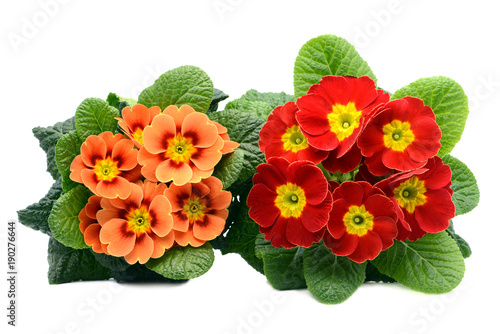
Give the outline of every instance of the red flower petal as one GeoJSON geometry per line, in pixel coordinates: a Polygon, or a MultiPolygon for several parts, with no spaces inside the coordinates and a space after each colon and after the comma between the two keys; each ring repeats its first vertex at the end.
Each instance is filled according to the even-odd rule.
{"type": "Polygon", "coordinates": [[[354,77],[344,77],[349,87],[349,102],[354,102],[356,109],[360,110],[364,109],[374,101],[378,96],[375,83],[372,79],[367,76],[363,76],[358,78],[354,77]]]}
{"type": "Polygon", "coordinates": [[[341,256],[346,256],[351,254],[355,250],[358,245],[358,236],[354,234],[350,234],[346,233],[340,239],[336,239],[327,232],[326,232],[323,238],[325,246],[329,248],[334,254],[341,256]]]}
{"type": "Polygon", "coordinates": [[[278,248],[283,247],[288,249],[296,247],[296,245],[287,240],[286,234],[288,219],[283,217],[281,215],[276,219],[275,223],[268,227],[264,227],[260,226],[259,228],[260,232],[264,234],[266,240],[270,241],[271,245],[278,248]]]}
{"type": "Polygon", "coordinates": [[[306,161],[298,161],[291,164],[287,169],[288,182],[296,184],[304,191],[307,203],[313,205],[319,205],[324,199],[328,192],[328,183],[321,170],[317,167],[306,161]]]}
{"type": "Polygon", "coordinates": [[[343,220],[344,216],[349,210],[349,206],[348,201],[347,203],[345,199],[341,198],[336,200],[332,203],[332,209],[330,213],[330,217],[327,226],[328,231],[335,239],[339,239],[344,236],[346,231],[346,227],[343,220]]]}
{"type": "Polygon", "coordinates": [[[318,205],[313,205],[307,204],[304,208],[300,217],[304,226],[308,231],[313,232],[319,231],[321,228],[325,227],[328,222],[329,218],[330,211],[332,207],[332,201],[331,196],[328,192],[323,202],[318,205]]]}
{"type": "Polygon", "coordinates": [[[449,220],[453,218],[455,213],[455,209],[450,193],[443,189],[438,189],[434,190],[430,190],[426,191],[425,195],[428,201],[424,204],[415,208],[415,217],[420,227],[425,231],[429,233],[437,233],[446,229],[449,225],[449,220]]]}
{"type": "Polygon", "coordinates": [[[276,188],[286,183],[286,179],[283,173],[285,171],[289,164],[285,159],[281,158],[271,158],[268,164],[262,164],[258,165],[256,169],[257,173],[253,177],[253,181],[255,185],[261,183],[265,185],[272,191],[276,191],[276,188]],[[280,172],[280,169],[276,167],[276,163],[281,164],[283,168],[282,170],[283,172],[280,172]]]}
{"type": "Polygon", "coordinates": [[[319,231],[313,232],[308,231],[304,226],[300,218],[296,218],[292,216],[293,217],[288,218],[288,221],[286,229],[286,239],[290,242],[298,246],[305,247],[310,247],[314,243],[320,241],[324,234],[324,230],[322,227],[319,231]]]}
{"type": "Polygon", "coordinates": [[[358,244],[356,248],[348,257],[355,262],[362,263],[367,260],[373,260],[381,252],[383,244],[378,234],[371,231],[369,231],[362,237],[358,237],[358,244]]]}
{"type": "Polygon", "coordinates": [[[323,97],[315,94],[307,94],[296,100],[300,110],[296,115],[296,119],[304,133],[317,136],[329,132],[331,128],[327,116],[331,112],[333,104],[328,103],[323,97]]]}

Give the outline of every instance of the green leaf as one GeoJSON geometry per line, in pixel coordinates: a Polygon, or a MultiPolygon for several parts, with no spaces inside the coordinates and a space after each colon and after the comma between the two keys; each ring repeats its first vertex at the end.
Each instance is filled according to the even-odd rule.
{"type": "Polygon", "coordinates": [[[121,113],[122,110],[127,106],[131,107],[136,104],[138,104],[136,100],[130,98],[122,97],[114,93],[109,93],[107,98],[106,101],[109,105],[117,109],[121,113]]]}
{"type": "Polygon", "coordinates": [[[149,269],[145,266],[138,263],[133,265],[122,271],[117,271],[111,270],[111,276],[118,282],[132,282],[136,283],[149,282],[147,283],[154,282],[182,283],[187,282],[187,280],[175,280],[167,278],[149,269]]]}
{"type": "Polygon", "coordinates": [[[455,206],[455,215],[457,216],[471,211],[478,205],[480,198],[480,193],[475,176],[469,168],[462,162],[458,159],[449,155],[447,155],[442,158],[444,163],[450,166],[452,174],[452,183],[451,187],[453,191],[452,199],[455,206]]]}
{"type": "Polygon", "coordinates": [[[253,89],[248,91],[241,97],[230,102],[226,105],[225,110],[230,111],[236,111],[252,113],[260,117],[261,119],[266,120],[270,113],[278,106],[283,105],[288,102],[294,100],[294,96],[287,94],[283,92],[279,93],[261,93],[253,89]]]}
{"type": "Polygon", "coordinates": [[[442,157],[451,152],[455,145],[460,139],[465,126],[469,111],[468,103],[468,99],[461,86],[456,82],[449,78],[441,76],[435,76],[437,77],[421,78],[406,86],[397,90],[391,97],[392,100],[402,98],[406,96],[411,96],[419,98],[423,100],[425,105],[430,106],[436,115],[436,121],[442,131],[441,148],[438,153],[438,156],[442,157]]]}
{"type": "Polygon", "coordinates": [[[189,105],[199,112],[206,112],[210,106],[214,92],[213,83],[207,74],[199,68],[194,66],[182,66],[166,72],[157,79],[153,85],[143,90],[139,96],[138,103],[145,105],[149,108],[153,106],[159,106],[162,110],[171,105],[175,105],[179,107],[182,105],[189,105]]]}
{"type": "Polygon", "coordinates": [[[453,222],[450,219],[450,222],[449,227],[445,230],[456,243],[464,259],[470,257],[472,253],[471,249],[469,245],[462,237],[455,233],[453,222]]]}
{"type": "Polygon", "coordinates": [[[367,261],[366,274],[365,282],[377,282],[392,283],[397,281],[388,276],[383,274],[369,261],[367,261]]]}
{"type": "Polygon", "coordinates": [[[226,223],[227,233],[223,232],[225,236],[226,247],[221,249],[221,254],[235,253],[239,254],[248,264],[261,273],[264,273],[263,265],[263,261],[257,257],[255,251],[256,243],[256,239],[260,234],[259,227],[248,215],[248,208],[246,205],[246,199],[252,184],[251,178],[243,182],[236,183],[229,189],[234,197],[233,201],[229,208],[229,215],[226,223]]]}
{"type": "Polygon", "coordinates": [[[334,255],[328,248],[322,244],[314,244],[305,250],[303,259],[304,275],[308,289],[316,299],[325,304],[338,304],[343,302],[349,298],[365,280],[366,261],[360,264],[352,261],[346,257],[338,256],[334,255]]]}
{"type": "Polygon", "coordinates": [[[223,156],[220,162],[216,165],[214,170],[213,175],[222,181],[223,185],[223,189],[227,189],[230,186],[236,181],[237,181],[245,160],[244,151],[238,148],[232,153],[223,156]]]}
{"type": "Polygon", "coordinates": [[[146,264],[147,268],[148,268],[167,278],[174,279],[191,279],[196,278],[204,274],[212,267],[214,260],[214,253],[210,243],[205,243],[205,244],[197,248],[189,246],[183,247],[175,247],[167,251],[161,258],[149,260],[146,264]]]}
{"type": "Polygon", "coordinates": [[[55,153],[55,160],[59,171],[62,177],[62,187],[65,192],[67,192],[75,187],[79,184],[70,179],[69,176],[71,174],[70,167],[72,162],[76,156],[80,154],[80,149],[83,142],[79,137],[76,131],[71,131],[60,138],[56,146],[55,153]]]}
{"type": "Polygon", "coordinates": [[[76,111],[75,116],[76,130],[79,138],[84,141],[89,135],[98,135],[103,132],[110,131],[116,134],[117,126],[117,121],[114,117],[119,117],[119,113],[117,109],[111,106],[104,100],[97,98],[87,98],[79,105],[76,111]]]}
{"type": "Polygon", "coordinates": [[[211,103],[206,113],[215,112],[218,110],[218,106],[220,102],[228,98],[230,96],[218,89],[214,89],[214,91],[211,103]]]}
{"type": "Polygon", "coordinates": [[[257,257],[263,260],[263,265],[264,273],[269,283],[277,290],[286,290],[306,288],[306,284],[303,269],[303,256],[305,248],[301,247],[291,248],[293,249],[277,248],[271,245],[270,242],[265,240],[263,235],[259,234],[255,241],[255,253],[257,257]]]}
{"type": "Polygon", "coordinates": [[[106,253],[97,253],[92,251],[92,252],[96,259],[99,264],[107,268],[111,271],[120,272],[124,271],[131,266],[123,257],[117,257],[105,254],[106,253]]]}
{"type": "Polygon", "coordinates": [[[238,180],[242,181],[254,175],[256,166],[265,162],[265,158],[258,145],[259,133],[264,121],[255,115],[247,113],[234,111],[222,111],[220,112],[212,113],[208,114],[210,119],[219,123],[226,127],[231,140],[240,143],[239,150],[243,151],[245,157],[238,180]]]}
{"type": "Polygon", "coordinates": [[[302,46],[296,59],[294,67],[294,81],[295,97],[298,98],[306,94],[311,85],[319,83],[322,77],[329,75],[346,75],[358,77],[366,75],[373,79],[376,83],[377,79],[368,65],[363,59],[352,45],[344,39],[333,35],[322,35],[312,39],[302,46]]]}
{"type": "Polygon", "coordinates": [[[84,208],[88,201],[88,198],[93,194],[85,186],[80,185],[61,196],[56,202],[48,219],[49,226],[53,237],[66,246],[78,249],[88,248],[84,241],[84,237],[79,228],[80,222],[78,218],[80,211],[84,208]]]}
{"type": "Polygon", "coordinates": [[[394,245],[388,249],[380,253],[376,259],[372,262],[380,272],[395,279],[400,283],[414,290],[426,293],[433,293],[437,294],[452,291],[461,281],[465,271],[465,266],[463,257],[455,241],[449,235],[445,231],[435,234],[427,234],[422,238],[414,242],[408,241],[402,242],[396,240],[394,245]]]}
{"type": "Polygon", "coordinates": [[[49,265],[48,278],[50,284],[59,284],[77,281],[104,280],[110,278],[109,270],[101,265],[96,260],[90,249],[79,250],[67,247],[60,243],[55,238],[50,238],[48,250],[48,261],[49,265]]]}
{"type": "Polygon", "coordinates": [[[47,156],[47,171],[50,173],[54,180],[57,180],[60,175],[56,165],[55,156],[55,148],[58,141],[64,134],[69,132],[75,129],[75,124],[74,117],[73,117],[63,122],[57,122],[54,126],[50,126],[46,128],[42,127],[36,127],[32,130],[34,135],[39,141],[40,147],[46,152],[47,156]]]}
{"type": "Polygon", "coordinates": [[[51,235],[51,233],[48,222],[48,218],[50,214],[54,204],[61,195],[63,191],[61,184],[61,179],[59,178],[52,186],[46,195],[37,203],[35,203],[22,210],[18,210],[18,218],[20,223],[35,230],[46,234],[51,235]]]}

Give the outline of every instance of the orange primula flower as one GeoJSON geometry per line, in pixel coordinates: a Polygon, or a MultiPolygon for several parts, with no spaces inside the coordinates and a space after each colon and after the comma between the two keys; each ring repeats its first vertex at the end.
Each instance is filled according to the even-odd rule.
{"type": "Polygon", "coordinates": [[[209,123],[214,124],[217,128],[219,136],[224,140],[224,145],[220,152],[223,154],[232,153],[238,146],[239,148],[239,143],[230,140],[230,138],[227,132],[227,128],[220,124],[220,123],[213,121],[210,120],[209,123]]]}
{"type": "Polygon", "coordinates": [[[182,246],[186,246],[189,244],[194,247],[198,247],[202,245],[207,241],[212,240],[221,234],[225,226],[225,222],[228,216],[228,208],[232,200],[232,196],[230,192],[222,190],[222,183],[217,177],[210,177],[198,183],[189,183],[182,186],[177,186],[173,184],[165,191],[165,195],[169,200],[172,205],[172,212],[174,223],[173,227],[175,234],[175,241],[182,246]]]}
{"type": "Polygon", "coordinates": [[[160,114],[161,110],[159,107],[155,106],[148,109],[147,107],[141,104],[136,104],[131,108],[127,106],[122,111],[122,118],[117,118],[118,124],[122,129],[127,136],[133,141],[137,148],[141,148],[143,144],[143,132],[146,126],[150,125],[152,121],[155,116],[160,114]]]}
{"type": "Polygon", "coordinates": [[[101,208],[101,197],[94,195],[88,199],[88,202],[84,208],[80,212],[78,217],[80,221],[79,227],[81,232],[84,234],[84,238],[85,242],[88,246],[92,246],[92,250],[97,253],[104,253],[109,254],[107,251],[107,245],[101,243],[99,236],[101,230],[101,226],[97,220],[97,213],[101,208]]]}
{"type": "Polygon", "coordinates": [[[159,258],[164,254],[166,249],[171,248],[174,241],[173,224],[170,201],[163,195],[167,185],[147,181],[143,183],[140,181],[135,184],[131,184],[131,195],[126,199],[102,199],[101,204],[103,210],[98,211],[96,215],[98,222],[102,227],[100,233],[100,241],[107,246],[108,254],[115,256],[124,256],[126,261],[131,264],[138,262],[143,264],[151,258],[159,258]]]}
{"type": "Polygon", "coordinates": [[[179,186],[189,182],[195,183],[212,175],[214,166],[221,160],[224,141],[219,134],[217,126],[212,123],[205,114],[196,112],[191,106],[183,105],[179,109],[173,105],[166,108],[163,113],[155,117],[150,125],[145,128],[143,138],[143,144],[138,155],[138,161],[142,168],[142,173],[149,181],[171,182],[179,186]]]}
{"type": "Polygon", "coordinates": [[[123,199],[128,197],[131,191],[130,182],[135,182],[141,178],[140,170],[137,166],[137,152],[132,141],[119,134],[114,135],[110,131],[99,134],[98,136],[92,135],[88,137],[81,147],[81,154],[74,158],[70,167],[71,172],[70,179],[78,183],[82,183],[90,189],[96,195],[107,198],[114,198],[118,197],[123,199]]]}

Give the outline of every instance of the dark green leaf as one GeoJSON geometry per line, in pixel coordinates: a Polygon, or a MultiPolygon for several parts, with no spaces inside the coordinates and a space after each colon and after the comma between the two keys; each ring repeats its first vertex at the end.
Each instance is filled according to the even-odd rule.
{"type": "Polygon", "coordinates": [[[124,271],[131,266],[130,265],[123,257],[117,257],[109,255],[102,253],[97,253],[92,251],[92,252],[96,259],[98,263],[114,272],[119,272],[124,271]]]}
{"type": "Polygon", "coordinates": [[[75,129],[74,117],[73,117],[63,122],[57,122],[54,126],[50,126],[46,128],[42,127],[37,127],[33,129],[33,133],[35,137],[39,140],[40,147],[46,152],[47,156],[47,171],[50,173],[54,180],[58,179],[59,175],[60,175],[56,165],[55,158],[55,148],[58,141],[64,134],[69,132],[75,129]]]}
{"type": "Polygon", "coordinates": [[[199,112],[206,112],[210,106],[214,92],[213,83],[205,72],[199,68],[194,66],[182,66],[169,71],[162,75],[155,81],[153,85],[143,90],[139,96],[138,103],[142,104],[148,107],[159,106],[162,110],[171,105],[175,105],[179,107],[182,105],[189,105],[199,112]]]}
{"type": "Polygon", "coordinates": [[[49,241],[48,254],[48,261],[49,265],[48,278],[50,284],[59,284],[77,281],[104,280],[110,278],[109,270],[98,263],[95,257],[89,249],[79,250],[64,246],[55,239],[51,237],[49,241]]]}
{"type": "Polygon", "coordinates": [[[306,94],[310,86],[319,82],[325,75],[346,75],[358,77],[366,75],[373,79],[376,83],[377,79],[368,65],[362,58],[353,46],[344,39],[333,35],[322,35],[308,41],[300,50],[295,62],[294,71],[294,79],[295,97],[298,98],[306,94]]]}
{"type": "Polygon", "coordinates": [[[452,183],[451,187],[453,191],[452,199],[455,206],[455,215],[457,216],[471,211],[478,205],[480,198],[480,193],[475,176],[465,164],[458,159],[449,155],[447,155],[442,158],[444,163],[450,166],[452,173],[452,183]]]}
{"type": "Polygon", "coordinates": [[[131,283],[129,282],[138,283],[162,282],[175,283],[183,283],[188,281],[186,280],[175,280],[167,278],[149,269],[144,265],[143,265],[137,263],[122,271],[115,271],[111,270],[111,275],[117,282],[124,283],[131,283]]]}
{"type": "Polygon", "coordinates": [[[436,234],[427,234],[422,238],[414,242],[408,241],[403,242],[399,241],[395,241],[394,245],[388,249],[380,253],[376,259],[372,262],[380,272],[395,279],[400,283],[414,290],[427,293],[445,293],[454,289],[462,280],[465,270],[464,260],[460,251],[457,245],[447,232],[444,231],[436,234]]]}
{"type": "Polygon", "coordinates": [[[425,105],[430,106],[436,115],[436,121],[442,131],[441,148],[437,155],[441,157],[451,152],[455,145],[460,140],[469,112],[468,99],[461,86],[456,82],[449,78],[441,76],[436,77],[422,78],[396,91],[391,98],[392,100],[402,98],[406,96],[411,96],[419,98],[423,100],[425,105]]]}
{"type": "Polygon", "coordinates": [[[265,240],[263,235],[259,234],[256,239],[255,244],[255,253],[257,257],[263,260],[264,269],[264,273],[268,281],[275,289],[282,290],[301,289],[306,287],[303,269],[303,259],[304,247],[298,247],[290,249],[281,248],[277,248],[271,245],[270,242],[265,240]]]}
{"type": "Polygon", "coordinates": [[[218,106],[220,102],[228,98],[230,96],[218,89],[214,89],[214,91],[211,103],[208,110],[207,109],[207,113],[214,112],[215,112],[218,110],[218,106]]]}
{"type": "Polygon", "coordinates": [[[388,276],[381,273],[372,263],[368,261],[367,264],[366,271],[366,275],[365,282],[377,282],[392,283],[397,281],[388,276]]]}
{"type": "Polygon", "coordinates": [[[61,196],[63,192],[61,184],[61,179],[59,178],[52,186],[48,192],[40,201],[29,206],[25,209],[18,211],[18,218],[20,223],[35,230],[40,231],[46,234],[51,235],[51,233],[48,222],[48,218],[55,202],[61,196]]]}
{"type": "Polygon", "coordinates": [[[205,244],[197,248],[189,246],[183,247],[175,247],[167,251],[161,258],[149,260],[146,264],[146,267],[162,275],[167,278],[174,279],[191,279],[196,278],[204,274],[212,267],[214,260],[214,253],[210,243],[205,243],[205,244]]]}
{"type": "Polygon", "coordinates": [[[360,264],[352,261],[346,257],[334,255],[323,243],[315,244],[305,250],[303,259],[304,275],[308,289],[316,299],[325,304],[338,304],[343,302],[349,298],[363,283],[365,279],[366,262],[360,264]]]}
{"type": "Polygon", "coordinates": [[[471,249],[469,245],[462,237],[455,233],[453,222],[450,219],[450,223],[449,226],[446,230],[446,231],[453,239],[457,244],[464,259],[470,257],[472,253],[471,249]]]}

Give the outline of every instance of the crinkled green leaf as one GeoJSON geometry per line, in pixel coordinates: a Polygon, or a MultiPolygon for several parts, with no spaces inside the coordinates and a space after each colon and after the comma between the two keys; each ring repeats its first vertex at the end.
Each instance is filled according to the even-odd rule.
{"type": "Polygon", "coordinates": [[[237,148],[233,153],[227,154],[223,156],[220,162],[216,165],[214,170],[213,175],[222,181],[223,185],[223,189],[226,189],[239,179],[238,178],[244,164],[245,156],[243,150],[237,148]]]}
{"type": "Polygon", "coordinates": [[[256,166],[265,162],[265,158],[258,145],[259,133],[264,121],[257,116],[249,113],[233,111],[223,111],[208,114],[210,119],[219,123],[226,127],[231,140],[240,143],[239,149],[244,152],[245,159],[238,179],[242,181],[254,175],[256,166]]]}
{"type": "Polygon", "coordinates": [[[117,109],[111,106],[104,100],[97,98],[87,98],[79,105],[76,111],[75,116],[76,131],[78,135],[78,137],[84,141],[89,135],[98,135],[103,132],[110,131],[116,134],[117,128],[117,122],[116,117],[119,117],[119,113],[117,109]]]}
{"type": "Polygon", "coordinates": [[[408,241],[403,242],[399,241],[395,241],[394,245],[388,249],[380,253],[376,259],[372,262],[380,272],[395,279],[400,283],[414,290],[426,293],[445,293],[454,289],[462,280],[465,270],[464,259],[456,243],[445,230],[436,234],[427,234],[422,238],[414,242],[408,241]]]}
{"type": "Polygon", "coordinates": [[[469,245],[462,237],[455,233],[454,226],[453,222],[450,220],[449,226],[446,230],[446,232],[451,236],[456,243],[464,259],[470,257],[472,253],[471,249],[469,245]]]}
{"type": "Polygon", "coordinates": [[[149,260],[146,264],[147,268],[148,268],[167,278],[174,279],[191,279],[196,278],[204,274],[212,267],[214,260],[214,252],[209,242],[203,245],[195,248],[190,246],[182,247],[175,247],[167,251],[161,258],[149,260]]]}
{"type": "Polygon", "coordinates": [[[381,273],[370,261],[367,261],[366,273],[365,282],[376,282],[393,283],[397,281],[390,277],[381,273]]]}
{"type": "Polygon", "coordinates": [[[72,189],[67,193],[63,194],[56,202],[48,219],[49,226],[53,237],[66,246],[78,249],[88,248],[84,240],[84,237],[79,228],[80,222],[78,218],[80,211],[84,208],[88,201],[88,199],[92,194],[84,185],[78,185],[77,187],[72,189]]]}
{"type": "Polygon", "coordinates": [[[455,215],[457,216],[471,211],[478,205],[480,198],[480,191],[475,177],[471,170],[462,162],[458,159],[449,155],[447,155],[442,158],[444,163],[450,166],[452,173],[452,183],[451,187],[453,191],[452,199],[455,206],[455,215]]]}
{"type": "Polygon", "coordinates": [[[314,244],[304,251],[303,261],[304,275],[308,290],[312,293],[313,296],[321,302],[327,304],[338,304],[343,302],[349,298],[363,283],[365,279],[366,262],[360,264],[352,261],[346,257],[334,255],[323,243],[318,244],[314,244]]]}
{"type": "Polygon", "coordinates": [[[277,248],[271,245],[270,242],[265,240],[263,235],[259,234],[255,241],[255,253],[257,257],[263,260],[263,265],[264,273],[268,281],[275,289],[282,290],[299,289],[306,288],[306,283],[303,270],[303,256],[305,248],[301,247],[296,247],[291,249],[277,248]]]}
{"type": "Polygon", "coordinates": [[[60,138],[56,146],[55,153],[55,158],[57,166],[62,177],[62,187],[66,193],[67,192],[75,187],[79,184],[70,179],[69,176],[71,174],[70,167],[72,162],[76,156],[80,154],[81,146],[83,142],[79,137],[76,131],[71,131],[60,138]]]}
{"type": "Polygon", "coordinates": [[[77,281],[104,280],[110,278],[109,270],[100,264],[89,249],[80,250],[67,247],[60,243],[54,238],[51,237],[49,241],[48,252],[48,261],[49,265],[48,278],[50,284],[59,284],[77,281]]]}
{"type": "Polygon", "coordinates": [[[61,179],[59,178],[52,186],[46,195],[37,203],[35,203],[22,210],[18,210],[18,216],[19,222],[28,227],[46,234],[51,235],[51,233],[48,222],[48,218],[55,203],[58,198],[62,195],[63,191],[61,184],[61,179]]]}
{"type": "Polygon", "coordinates": [[[106,101],[111,106],[117,109],[121,113],[122,109],[126,107],[127,106],[131,107],[136,104],[137,104],[137,100],[120,96],[114,93],[109,93],[107,98],[106,101]]]}
{"type": "Polygon", "coordinates": [[[145,105],[148,107],[159,106],[162,110],[171,105],[175,105],[179,107],[182,105],[189,105],[199,112],[206,112],[210,106],[214,92],[213,83],[207,74],[199,68],[194,66],[183,66],[170,70],[163,74],[155,81],[153,85],[143,90],[139,96],[138,103],[145,105]]]}
{"type": "Polygon", "coordinates": [[[218,110],[218,106],[220,102],[221,102],[229,97],[229,95],[218,89],[214,89],[214,91],[211,103],[208,110],[207,109],[207,113],[214,112],[215,112],[218,110]]]}
{"type": "Polygon", "coordinates": [[[366,75],[373,79],[376,83],[377,80],[371,69],[351,44],[344,39],[333,35],[322,35],[310,40],[302,46],[296,59],[294,69],[294,81],[295,97],[298,98],[307,93],[311,85],[319,83],[322,77],[329,75],[346,75],[358,77],[366,75]]]}
{"type": "Polygon", "coordinates": [[[261,93],[254,89],[251,89],[239,98],[227,103],[225,110],[230,111],[236,111],[252,113],[260,117],[261,119],[266,120],[270,113],[278,106],[283,105],[288,102],[294,100],[294,96],[282,92],[278,93],[261,93]]]}
{"type": "Polygon", "coordinates": [[[455,145],[460,139],[465,126],[469,111],[468,99],[461,86],[456,82],[449,78],[441,76],[422,78],[415,81],[404,87],[397,90],[391,97],[392,100],[402,98],[406,96],[411,96],[419,98],[423,100],[425,105],[430,106],[436,115],[436,121],[442,131],[441,148],[438,153],[438,156],[442,157],[451,152],[455,145]]]}
{"type": "Polygon", "coordinates": [[[74,117],[73,117],[63,122],[58,122],[53,126],[45,127],[36,127],[32,130],[34,135],[39,141],[40,147],[46,152],[47,156],[47,171],[50,173],[54,180],[57,180],[60,175],[56,165],[55,156],[55,148],[58,141],[64,134],[69,132],[75,129],[75,124],[74,117]]]}
{"type": "Polygon", "coordinates": [[[106,253],[97,253],[92,251],[92,252],[96,259],[98,263],[107,268],[111,271],[119,272],[124,271],[131,266],[123,257],[117,257],[105,254],[106,253]]]}

